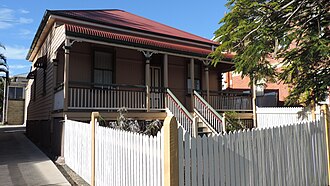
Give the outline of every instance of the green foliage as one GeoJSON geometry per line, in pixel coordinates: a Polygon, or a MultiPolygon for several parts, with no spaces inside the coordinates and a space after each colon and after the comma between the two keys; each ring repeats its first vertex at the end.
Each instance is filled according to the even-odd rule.
{"type": "Polygon", "coordinates": [[[226,113],[225,111],[226,121],[226,132],[231,132],[239,130],[247,129],[247,127],[246,127],[238,116],[237,112],[233,111],[227,111],[226,113]]]}
{"type": "MultiPolygon", "coordinates": [[[[4,54],[2,53],[0,53],[0,62],[2,62],[6,64],[7,60],[4,54]]],[[[5,47],[1,44],[0,43],[0,48],[5,49],[5,47]]]]}
{"type": "Polygon", "coordinates": [[[234,59],[236,71],[242,73],[243,77],[247,76],[252,80],[257,81],[263,79],[270,81],[282,81],[290,85],[292,89],[286,103],[290,105],[297,104],[302,104],[309,105],[314,102],[315,103],[324,99],[330,85],[330,59],[329,55],[330,47],[330,0],[257,0],[228,0],[227,7],[230,11],[220,22],[220,28],[214,33],[221,44],[211,55],[214,66],[223,56],[223,52],[232,52],[237,54],[234,59]],[[276,66],[270,64],[268,60],[271,56],[281,61],[282,69],[280,72],[275,70],[276,66]]]}
{"type": "MultiPolygon", "coordinates": [[[[0,79],[0,109],[1,111],[3,106],[4,90],[4,80],[2,79],[0,79]]],[[[0,53],[0,69],[2,65],[6,67],[7,69],[7,59],[3,53],[0,53]]],[[[0,43],[0,48],[5,49],[5,47],[1,44],[0,43]]]]}
{"type": "Polygon", "coordinates": [[[131,119],[126,117],[127,109],[125,108],[121,108],[117,110],[119,114],[117,118],[117,121],[113,122],[107,122],[101,117],[99,118],[100,122],[100,125],[103,126],[116,129],[123,130],[136,133],[140,133],[142,134],[156,136],[159,131],[160,131],[162,127],[162,123],[158,120],[153,121],[149,122],[145,121],[139,121],[131,119]]]}

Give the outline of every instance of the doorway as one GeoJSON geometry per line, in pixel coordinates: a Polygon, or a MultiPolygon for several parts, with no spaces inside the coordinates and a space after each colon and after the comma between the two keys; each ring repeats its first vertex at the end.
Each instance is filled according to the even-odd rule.
{"type": "Polygon", "coordinates": [[[157,66],[151,66],[150,69],[151,84],[150,95],[150,107],[153,109],[164,109],[164,103],[165,103],[164,99],[165,99],[164,95],[164,91],[162,87],[162,76],[161,67],[157,66]]]}

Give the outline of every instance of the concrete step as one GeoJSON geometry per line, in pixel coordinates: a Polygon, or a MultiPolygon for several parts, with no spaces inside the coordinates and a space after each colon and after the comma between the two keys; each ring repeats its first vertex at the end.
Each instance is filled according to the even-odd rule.
{"type": "Polygon", "coordinates": [[[197,122],[197,126],[200,127],[205,127],[205,124],[202,122],[197,122]]]}
{"type": "Polygon", "coordinates": [[[207,132],[212,133],[212,131],[207,127],[199,127],[198,130],[198,132],[207,132]]]}
{"type": "Polygon", "coordinates": [[[208,137],[212,135],[212,132],[198,132],[198,134],[200,137],[207,136],[208,137]]]}

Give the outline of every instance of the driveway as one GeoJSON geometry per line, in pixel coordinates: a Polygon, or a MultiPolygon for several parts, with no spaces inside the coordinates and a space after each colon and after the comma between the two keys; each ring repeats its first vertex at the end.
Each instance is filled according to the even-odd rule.
{"type": "Polygon", "coordinates": [[[12,185],[31,185],[35,186],[48,185],[70,185],[69,183],[60,172],[49,158],[43,153],[24,135],[25,127],[19,126],[0,126],[0,181],[1,185],[11,186],[12,185]]]}

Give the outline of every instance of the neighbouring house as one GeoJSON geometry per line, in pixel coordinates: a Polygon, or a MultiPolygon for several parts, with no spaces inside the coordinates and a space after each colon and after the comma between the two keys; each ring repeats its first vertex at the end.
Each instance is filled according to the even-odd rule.
{"type": "Polygon", "coordinates": [[[221,132],[223,119],[220,113],[231,110],[249,113],[252,112],[251,95],[240,92],[227,92],[221,90],[222,74],[232,69],[233,65],[231,61],[232,55],[225,54],[226,58],[215,67],[209,65],[210,59],[206,57],[216,47],[218,43],[121,10],[47,10],[41,22],[26,58],[32,63],[32,68],[27,77],[29,81],[26,92],[29,96],[27,111],[27,135],[37,143],[47,147],[51,147],[54,153],[58,155],[61,148],[62,125],[61,121],[66,115],[69,119],[88,121],[92,111],[99,111],[102,117],[107,120],[115,120],[118,114],[117,110],[122,107],[126,107],[129,111],[128,116],[139,120],[164,119],[167,114],[173,114],[181,125],[191,132],[205,134],[221,132]]]}
{"type": "MultiPolygon", "coordinates": [[[[284,104],[285,99],[289,94],[289,85],[282,83],[284,82],[279,82],[273,83],[267,82],[264,87],[260,85],[256,87],[256,97],[257,95],[256,105],[260,107],[272,107],[283,106],[284,104]]],[[[226,90],[238,90],[247,92],[251,93],[251,86],[249,85],[250,81],[250,78],[246,77],[242,78],[241,74],[233,72],[234,71],[230,71],[223,74],[223,89],[226,90]]],[[[279,64],[278,60],[277,60],[270,56],[268,59],[271,65],[277,65],[279,64]]],[[[280,67],[277,68],[280,69],[280,67]]]]}
{"type": "Polygon", "coordinates": [[[24,94],[27,83],[26,74],[21,74],[10,77],[10,83],[8,87],[8,95],[7,116],[7,123],[10,125],[20,125],[25,124],[24,116],[25,110],[25,94],[24,94]]]}

